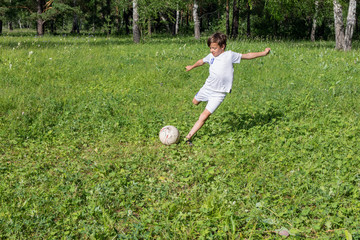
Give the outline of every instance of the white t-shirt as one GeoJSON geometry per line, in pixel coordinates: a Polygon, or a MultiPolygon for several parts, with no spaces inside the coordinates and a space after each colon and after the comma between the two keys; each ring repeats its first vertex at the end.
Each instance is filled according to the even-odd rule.
{"type": "Polygon", "coordinates": [[[235,63],[240,63],[242,54],[230,51],[226,51],[221,54],[215,58],[211,53],[202,60],[210,65],[209,70],[209,75],[205,83],[207,87],[214,91],[221,92],[225,92],[229,93],[231,91],[233,80],[233,74],[234,70],[233,65],[235,63]]]}

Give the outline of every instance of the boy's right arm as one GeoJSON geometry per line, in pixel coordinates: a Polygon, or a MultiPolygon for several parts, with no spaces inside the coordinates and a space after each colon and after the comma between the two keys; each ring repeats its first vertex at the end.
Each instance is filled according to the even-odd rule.
{"type": "Polygon", "coordinates": [[[206,63],[202,60],[204,59],[201,59],[199,60],[193,65],[186,66],[186,71],[189,71],[193,69],[194,68],[204,65],[206,63]]]}

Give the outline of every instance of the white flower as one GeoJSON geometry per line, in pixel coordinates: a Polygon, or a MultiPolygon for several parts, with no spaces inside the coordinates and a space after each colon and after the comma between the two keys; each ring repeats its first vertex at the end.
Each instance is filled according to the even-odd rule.
{"type": "Polygon", "coordinates": [[[29,58],[33,53],[33,51],[30,51],[29,54],[29,58]]]}

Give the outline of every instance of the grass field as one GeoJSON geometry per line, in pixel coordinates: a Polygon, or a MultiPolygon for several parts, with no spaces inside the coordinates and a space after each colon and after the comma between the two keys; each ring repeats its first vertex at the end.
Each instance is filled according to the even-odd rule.
{"type": "Polygon", "coordinates": [[[135,46],[129,38],[78,37],[29,37],[1,36],[0,43],[0,239],[60,238],[109,239],[248,239],[279,238],[279,233],[289,233],[291,239],[360,239],[360,88],[360,51],[357,42],[351,52],[335,52],[333,42],[248,41],[229,41],[227,49],[239,52],[262,51],[267,47],[273,48],[269,56],[235,65],[235,78],[233,91],[194,138],[194,147],[190,148],[182,141],[177,145],[163,146],[158,139],[158,132],[164,125],[175,125],[184,138],[206,105],[193,106],[191,100],[209,75],[207,65],[186,73],[184,67],[207,55],[209,51],[204,40],[198,42],[188,38],[153,38],[135,46]]]}

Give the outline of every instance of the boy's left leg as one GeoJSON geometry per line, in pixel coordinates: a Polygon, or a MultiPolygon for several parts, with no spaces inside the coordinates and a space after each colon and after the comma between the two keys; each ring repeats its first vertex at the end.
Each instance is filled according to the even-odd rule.
{"type": "Polygon", "coordinates": [[[200,116],[197,122],[196,122],[191,130],[186,137],[189,140],[193,137],[196,132],[204,125],[206,121],[209,117],[211,114],[212,113],[208,110],[206,108],[200,116]]]}

